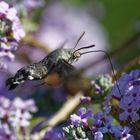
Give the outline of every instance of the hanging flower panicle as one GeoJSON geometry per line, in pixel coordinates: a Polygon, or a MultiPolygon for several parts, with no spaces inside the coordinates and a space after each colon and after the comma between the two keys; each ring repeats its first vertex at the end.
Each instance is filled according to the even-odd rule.
{"type": "Polygon", "coordinates": [[[7,68],[6,61],[12,61],[14,60],[14,56],[13,51],[16,50],[16,49],[21,38],[25,36],[25,33],[20,22],[20,19],[18,18],[16,9],[14,7],[10,7],[6,2],[2,1],[0,3],[0,68],[7,68]]]}
{"type": "Polygon", "coordinates": [[[20,130],[24,135],[26,129],[28,125],[29,127],[30,121],[30,120],[32,117],[31,113],[33,113],[37,111],[37,109],[33,100],[31,99],[24,101],[20,98],[15,98],[14,100],[10,100],[7,98],[3,96],[0,96],[0,139],[7,140],[17,140],[16,135],[20,130]]]}

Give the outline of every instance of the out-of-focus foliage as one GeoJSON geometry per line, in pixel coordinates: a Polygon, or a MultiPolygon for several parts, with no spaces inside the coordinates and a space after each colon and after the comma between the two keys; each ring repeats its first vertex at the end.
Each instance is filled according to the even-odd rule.
{"type": "Polygon", "coordinates": [[[118,47],[116,46],[121,44],[120,43],[132,36],[138,30],[140,30],[135,26],[138,24],[140,16],[139,7],[140,9],[140,1],[136,0],[119,0],[115,1],[109,0],[104,0],[102,1],[105,8],[105,17],[103,21],[103,23],[108,33],[109,37],[109,39],[113,47],[118,47]]]}

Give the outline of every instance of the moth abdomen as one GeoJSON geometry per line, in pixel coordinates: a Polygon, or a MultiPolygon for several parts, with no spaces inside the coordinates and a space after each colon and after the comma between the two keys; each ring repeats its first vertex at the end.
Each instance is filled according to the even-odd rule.
{"type": "Polygon", "coordinates": [[[10,78],[6,80],[6,86],[9,86],[9,90],[11,90],[15,88],[21,83],[22,83],[27,79],[27,75],[25,71],[23,70],[25,69],[21,69],[18,71],[17,72],[14,77],[10,77],[10,78]]]}
{"type": "Polygon", "coordinates": [[[27,80],[39,80],[43,79],[46,75],[48,70],[46,69],[48,68],[40,63],[35,63],[30,65],[29,65],[20,69],[21,70],[18,70],[14,77],[12,77],[6,80],[6,86],[9,86],[9,90],[16,88],[17,86],[27,80]]]}
{"type": "Polygon", "coordinates": [[[15,89],[20,83],[21,83],[23,82],[15,81],[15,78],[14,77],[10,77],[10,78],[6,80],[6,86],[9,86],[9,90],[15,89]]]}

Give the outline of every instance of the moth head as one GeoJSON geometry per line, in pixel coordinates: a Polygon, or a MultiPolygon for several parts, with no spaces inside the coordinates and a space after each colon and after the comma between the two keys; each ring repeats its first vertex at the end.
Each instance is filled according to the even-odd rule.
{"type": "Polygon", "coordinates": [[[78,61],[81,56],[80,52],[76,51],[78,52],[75,52],[73,53],[71,58],[74,62],[78,61]]]}
{"type": "Polygon", "coordinates": [[[78,61],[81,56],[87,52],[82,53],[84,52],[81,52],[81,50],[82,50],[94,47],[96,45],[89,45],[91,46],[82,47],[76,50],[72,51],[71,58],[70,59],[74,62],[78,61]]]}
{"type": "Polygon", "coordinates": [[[78,39],[75,45],[71,51],[71,56],[69,60],[70,62],[74,62],[78,61],[80,57],[84,54],[85,54],[85,52],[83,53],[80,51],[82,50],[94,47],[96,45],[92,45],[84,47],[83,47],[76,49],[77,46],[82,37],[84,36],[85,32],[83,32],[78,39]]]}

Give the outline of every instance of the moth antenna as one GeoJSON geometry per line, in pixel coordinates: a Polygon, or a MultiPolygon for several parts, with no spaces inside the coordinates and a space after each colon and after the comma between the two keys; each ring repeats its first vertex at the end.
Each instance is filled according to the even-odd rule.
{"type": "Polygon", "coordinates": [[[94,52],[100,52],[104,53],[107,57],[109,61],[112,71],[114,78],[116,84],[119,92],[121,97],[121,94],[122,96],[121,91],[119,85],[117,81],[116,75],[115,72],[113,65],[113,62],[112,64],[111,59],[109,55],[106,51],[102,50],[96,50],[94,51],[89,51],[81,53],[80,52],[81,55],[94,52]]]}
{"type": "Polygon", "coordinates": [[[94,43],[93,45],[88,46],[84,47],[82,47],[74,51],[74,52],[84,49],[95,47],[94,43]]]}
{"type": "Polygon", "coordinates": [[[76,43],[73,48],[73,50],[76,48],[80,40],[81,40],[85,33],[85,30],[80,36],[76,42],[76,43]]]}

